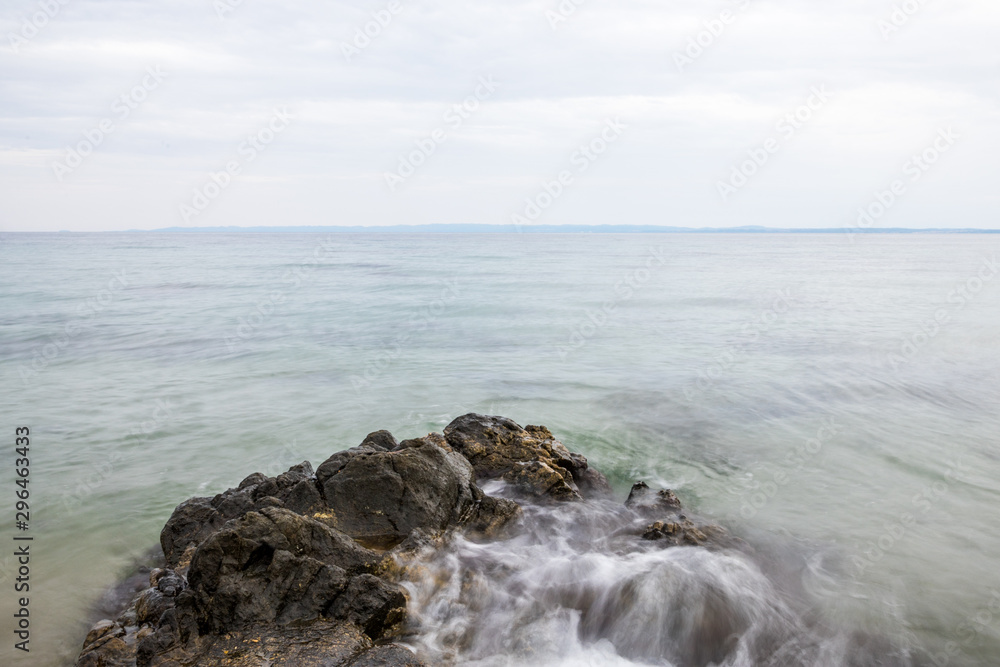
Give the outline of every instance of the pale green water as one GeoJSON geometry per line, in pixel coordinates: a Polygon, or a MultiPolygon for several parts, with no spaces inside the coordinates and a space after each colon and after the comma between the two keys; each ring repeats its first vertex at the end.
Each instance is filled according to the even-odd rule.
{"type": "Polygon", "coordinates": [[[13,655],[11,559],[0,558],[3,654],[30,665],[63,665],[75,656],[86,630],[87,607],[153,542],[174,506],[189,496],[219,493],[258,469],[273,475],[306,458],[315,464],[382,427],[406,438],[441,429],[454,417],[469,411],[503,414],[523,423],[544,424],[612,478],[623,497],[634,478],[669,485],[690,505],[757,543],[788,590],[798,590],[829,624],[883,633],[908,647],[914,665],[956,641],[950,665],[990,665],[1000,660],[1000,613],[989,611],[1000,551],[1000,276],[968,284],[970,300],[949,294],[979,274],[987,278],[1000,241],[997,236],[897,236],[745,235],[7,235],[0,242],[3,426],[11,446],[0,465],[10,515],[0,539],[13,542],[13,428],[32,428],[32,652],[28,658],[13,655]],[[916,334],[907,361],[889,361],[916,334]],[[609,301],[615,310],[594,316],[609,301]]]}

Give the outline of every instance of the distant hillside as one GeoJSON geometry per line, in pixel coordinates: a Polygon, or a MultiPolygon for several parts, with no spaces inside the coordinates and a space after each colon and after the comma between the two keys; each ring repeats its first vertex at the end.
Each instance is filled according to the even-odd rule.
{"type": "Polygon", "coordinates": [[[219,227],[173,227],[150,230],[129,230],[134,232],[185,233],[423,233],[741,233],[745,234],[768,233],[832,234],[837,233],[880,234],[945,233],[951,234],[978,233],[1000,233],[1000,229],[948,229],[944,228],[922,229],[894,228],[832,228],[816,229],[772,228],[757,226],[748,226],[728,228],[700,228],[642,225],[535,225],[518,227],[511,225],[468,224],[432,224],[420,225],[375,226],[369,227],[355,226],[219,227]]]}

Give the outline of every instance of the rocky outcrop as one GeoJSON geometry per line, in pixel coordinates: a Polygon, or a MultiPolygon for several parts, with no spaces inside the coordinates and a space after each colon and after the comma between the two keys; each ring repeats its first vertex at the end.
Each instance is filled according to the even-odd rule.
{"type": "MultiPolygon", "coordinates": [[[[507,418],[465,414],[451,423],[443,433],[399,442],[387,431],[372,432],[356,447],[333,454],[314,471],[307,461],[274,478],[252,473],[236,487],[215,496],[189,499],[177,507],[160,533],[165,567],[151,570],[147,585],[114,620],[102,620],[88,633],[77,666],[141,667],[297,665],[335,667],[415,667],[422,664],[408,649],[390,642],[406,624],[406,593],[399,583],[403,553],[410,559],[422,549],[443,543],[455,531],[479,541],[500,539],[515,531],[523,511],[515,499],[489,496],[477,484],[483,480],[503,480],[511,493],[526,502],[577,501],[611,495],[607,480],[541,426],[522,427],[507,418]]],[[[685,545],[709,537],[679,513],[680,503],[670,491],[654,492],[641,483],[634,486],[626,505],[644,520],[656,518],[642,537],[685,545]]]]}
{"type": "Polygon", "coordinates": [[[544,426],[521,426],[508,418],[473,414],[467,414],[452,421],[443,432],[448,443],[471,463],[479,480],[503,478],[531,496],[550,498],[554,500],[577,500],[611,495],[611,488],[606,478],[599,472],[590,468],[585,457],[571,452],[544,426]]]}
{"type": "Polygon", "coordinates": [[[407,649],[389,644],[373,649],[374,642],[390,636],[405,619],[405,593],[392,579],[394,551],[460,529],[476,539],[494,539],[508,531],[521,517],[521,508],[512,500],[487,496],[476,484],[473,466],[438,433],[400,443],[386,430],[367,435],[360,446],[334,454],[315,471],[307,461],[276,477],[253,473],[232,489],[213,497],[192,498],[178,506],[160,533],[166,568],[151,571],[148,585],[114,621],[100,621],[87,636],[78,665],[123,665],[238,664],[341,665],[355,664],[420,665],[407,649]]]}

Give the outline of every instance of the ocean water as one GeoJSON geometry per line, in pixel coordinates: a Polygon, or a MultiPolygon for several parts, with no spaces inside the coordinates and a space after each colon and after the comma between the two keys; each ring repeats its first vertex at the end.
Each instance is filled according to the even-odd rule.
{"type": "Polygon", "coordinates": [[[13,651],[15,560],[6,546],[0,556],[3,664],[65,665],[77,654],[98,600],[152,546],[174,506],[190,496],[220,493],[254,471],[276,474],[305,459],[315,464],[384,427],[402,439],[442,430],[455,416],[475,411],[545,426],[608,475],[623,501],[633,480],[667,486],[696,514],[725,526],[752,546],[752,556],[688,548],[626,552],[614,540],[615,504],[592,504],[560,515],[534,510],[519,541],[487,548],[461,540],[428,565],[429,579],[407,582],[420,630],[408,643],[431,660],[479,665],[797,665],[992,665],[1000,663],[1000,282],[995,265],[1000,237],[968,235],[613,235],[6,234],[0,240],[0,414],[8,444],[0,464],[6,545],[14,534],[14,429],[31,428],[31,654],[13,651]],[[721,630],[697,619],[722,618],[721,630]]]}

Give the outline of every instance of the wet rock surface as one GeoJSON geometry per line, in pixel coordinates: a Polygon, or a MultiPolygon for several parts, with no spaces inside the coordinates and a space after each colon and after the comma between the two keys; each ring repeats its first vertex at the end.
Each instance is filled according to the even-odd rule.
{"type": "Polygon", "coordinates": [[[673,491],[666,489],[655,491],[644,482],[640,481],[634,484],[625,502],[625,506],[645,516],[655,516],[672,513],[679,512],[682,504],[673,491]]]}
{"type": "Polygon", "coordinates": [[[367,445],[331,457],[317,469],[317,482],[332,513],[331,522],[339,529],[361,542],[375,547],[390,548],[401,542],[416,528],[435,531],[461,524],[475,506],[474,471],[468,461],[450,448],[443,438],[434,433],[422,439],[406,440],[390,452],[367,445]]]}
{"type": "Polygon", "coordinates": [[[522,480],[532,495],[544,495],[561,500],[611,496],[612,489],[606,478],[599,472],[590,468],[585,457],[571,452],[544,426],[520,426],[510,419],[503,417],[468,414],[456,419],[443,430],[448,443],[471,463],[478,479],[497,479],[509,474],[522,480]],[[561,483],[549,483],[550,479],[534,483],[530,480],[539,476],[517,470],[519,464],[541,464],[560,475],[561,483]]]}
{"type": "MultiPolygon", "coordinates": [[[[356,447],[333,454],[315,469],[306,461],[273,478],[254,472],[235,487],[215,496],[190,499],[178,505],[160,534],[165,566],[149,570],[146,585],[129,587],[131,601],[113,620],[102,620],[88,632],[77,666],[178,667],[185,665],[321,665],[329,667],[414,667],[426,664],[393,640],[407,631],[407,592],[399,583],[416,555],[435,548],[460,533],[473,542],[506,539],[517,533],[524,514],[520,502],[557,505],[610,496],[608,480],[541,426],[522,427],[507,418],[469,414],[454,420],[443,432],[400,442],[386,430],[371,433],[356,447]],[[506,489],[515,499],[488,495],[478,484],[485,481],[506,489]]],[[[711,543],[714,533],[680,515],[680,503],[671,491],[656,491],[637,483],[626,504],[636,526],[649,525],[629,539],[662,541],[664,546],[711,543]]]]}
{"type": "Polygon", "coordinates": [[[642,481],[634,483],[624,506],[643,519],[658,519],[645,525],[641,535],[644,540],[659,542],[661,546],[699,546],[712,548],[735,547],[746,550],[749,546],[737,539],[732,537],[720,526],[691,519],[683,511],[681,501],[671,489],[654,490],[642,481]]]}

